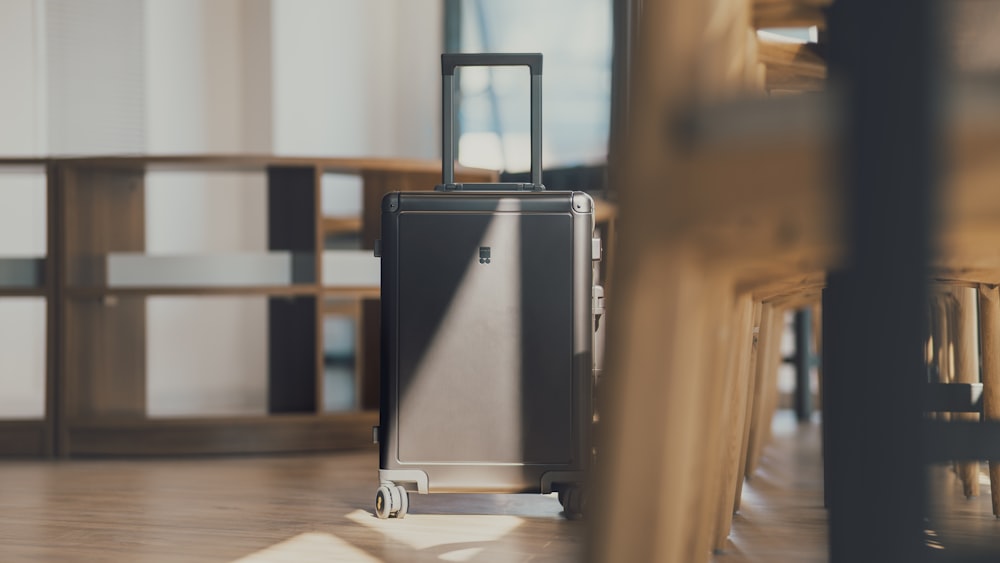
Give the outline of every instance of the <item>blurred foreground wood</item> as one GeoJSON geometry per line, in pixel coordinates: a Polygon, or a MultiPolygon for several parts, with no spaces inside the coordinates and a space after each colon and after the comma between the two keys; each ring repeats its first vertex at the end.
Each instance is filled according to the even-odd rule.
{"type": "MultiPolygon", "coordinates": [[[[642,3],[642,16],[632,43],[627,134],[618,146],[610,177],[621,197],[607,375],[590,557],[595,561],[701,562],[726,540],[732,518],[730,507],[740,507],[741,480],[733,481],[733,460],[752,479],[770,434],[770,420],[776,405],[773,379],[780,359],[777,344],[785,310],[818,304],[827,274],[845,264],[844,206],[833,158],[842,104],[836,88],[807,96],[763,97],[776,75],[801,91],[819,89],[825,76],[825,63],[812,47],[790,47],[752,40],[755,27],[780,23],[823,26],[822,10],[829,1],[651,0],[642,3]],[[741,304],[759,309],[748,323],[741,304]]],[[[959,76],[946,91],[946,131],[940,145],[946,159],[932,276],[938,284],[960,288],[1000,282],[1000,190],[995,189],[1000,173],[1000,81],[959,76]]],[[[966,468],[970,491],[979,486],[970,466],[966,468]]],[[[971,349],[960,353],[966,371],[971,368],[971,349]]],[[[973,325],[962,321],[964,335],[973,325]]]]}

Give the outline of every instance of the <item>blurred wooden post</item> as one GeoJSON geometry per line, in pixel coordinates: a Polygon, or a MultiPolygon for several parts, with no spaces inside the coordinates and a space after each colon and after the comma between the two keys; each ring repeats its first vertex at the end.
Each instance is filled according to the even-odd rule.
{"type": "Polygon", "coordinates": [[[735,282],[726,264],[714,263],[688,235],[690,226],[697,225],[698,202],[691,199],[691,190],[699,171],[672,125],[679,123],[694,104],[715,101],[747,90],[746,33],[751,21],[747,0],[652,0],[644,2],[630,51],[627,125],[609,175],[618,192],[620,217],[613,294],[615,313],[609,325],[608,384],[601,399],[602,427],[598,442],[597,488],[592,511],[589,557],[595,561],[656,561],[692,563],[707,561],[713,541],[715,496],[721,477],[722,418],[719,409],[725,384],[725,355],[716,347],[730,341],[723,328],[735,296],[735,282]]]}
{"type": "MultiPolygon", "coordinates": [[[[979,290],[980,324],[981,331],[983,372],[983,399],[984,419],[989,420],[1000,420],[1000,292],[996,285],[980,285],[979,290]]],[[[990,460],[989,469],[993,512],[996,517],[1000,518],[1000,460],[990,460]]]]}
{"type": "MultiPolygon", "coordinates": [[[[978,327],[976,309],[975,289],[962,287],[953,289],[955,301],[955,324],[954,352],[955,368],[954,379],[956,383],[979,383],[978,327]]],[[[979,462],[961,460],[957,465],[958,474],[963,484],[963,492],[968,497],[979,496],[979,462]]],[[[977,421],[981,418],[979,413],[957,413],[953,419],[977,421]]]]}

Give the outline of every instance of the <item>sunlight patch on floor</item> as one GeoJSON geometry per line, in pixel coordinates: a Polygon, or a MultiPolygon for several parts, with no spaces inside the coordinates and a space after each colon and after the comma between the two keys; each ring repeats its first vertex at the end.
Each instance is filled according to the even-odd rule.
{"type": "Polygon", "coordinates": [[[379,520],[369,512],[362,510],[357,510],[347,515],[348,519],[365,526],[382,532],[392,540],[400,542],[417,550],[446,547],[450,544],[456,544],[456,549],[441,554],[438,558],[447,561],[468,561],[479,554],[488,543],[501,539],[523,523],[522,519],[514,516],[503,515],[408,515],[402,519],[379,520]]]}
{"type": "Polygon", "coordinates": [[[240,559],[232,563],[313,563],[330,562],[377,563],[381,561],[332,534],[315,532],[301,534],[240,559]]]}

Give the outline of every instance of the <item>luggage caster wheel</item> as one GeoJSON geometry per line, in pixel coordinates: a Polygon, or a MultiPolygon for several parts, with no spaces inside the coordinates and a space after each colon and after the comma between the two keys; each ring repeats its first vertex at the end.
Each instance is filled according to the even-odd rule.
{"type": "Polygon", "coordinates": [[[375,510],[376,516],[380,519],[388,519],[392,511],[392,496],[390,486],[382,485],[377,489],[375,503],[375,510]]]}
{"type": "Polygon", "coordinates": [[[400,501],[398,509],[396,513],[396,518],[404,518],[408,511],[408,494],[403,486],[395,486],[398,493],[400,501]]]}
{"type": "Polygon", "coordinates": [[[408,508],[408,495],[406,491],[403,487],[390,484],[383,484],[377,489],[376,498],[376,515],[379,519],[396,518],[402,518],[406,515],[408,508]]]}
{"type": "Polygon", "coordinates": [[[559,491],[558,497],[563,509],[563,515],[570,520],[576,520],[583,518],[584,506],[584,491],[582,487],[578,485],[571,485],[559,491]]]}

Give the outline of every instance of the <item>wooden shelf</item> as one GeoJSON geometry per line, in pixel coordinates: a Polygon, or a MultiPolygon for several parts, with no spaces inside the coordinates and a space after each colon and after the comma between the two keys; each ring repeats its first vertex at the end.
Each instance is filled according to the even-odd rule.
{"type": "MultiPolygon", "coordinates": [[[[441,166],[439,161],[420,159],[390,158],[321,158],[265,155],[259,154],[192,154],[155,156],[145,155],[123,155],[37,158],[0,158],[0,167],[41,167],[52,165],[113,169],[150,170],[154,171],[169,170],[222,172],[233,171],[263,171],[271,167],[315,168],[324,173],[360,174],[366,172],[417,174],[435,173],[440,179],[441,166]]],[[[456,173],[470,176],[496,178],[496,171],[457,166],[456,173]]]]}
{"type": "Polygon", "coordinates": [[[223,296],[227,295],[240,296],[248,296],[257,295],[281,297],[306,296],[315,295],[318,287],[314,284],[302,284],[283,286],[257,286],[235,287],[203,286],[180,287],[166,286],[151,286],[118,288],[112,287],[77,287],[65,289],[65,297],[70,298],[92,298],[122,296],[188,296],[192,295],[223,296]]]}
{"type": "Polygon", "coordinates": [[[70,420],[69,445],[73,456],[125,456],[278,453],[324,451],[372,448],[372,427],[378,424],[378,413],[374,411],[308,415],[274,415],[266,417],[218,417],[151,419],[114,418],[92,419],[70,420]]]}
{"type": "MultiPolygon", "coordinates": [[[[428,190],[440,181],[440,162],[425,160],[366,158],[313,158],[225,154],[149,156],[135,155],[58,158],[0,158],[0,170],[28,168],[46,172],[48,249],[40,259],[0,259],[0,297],[34,296],[47,299],[47,419],[38,422],[0,421],[0,455],[145,455],[317,451],[371,446],[371,426],[377,423],[378,389],[378,263],[370,253],[379,228],[381,197],[390,190],[428,190]],[[268,415],[242,418],[152,419],[146,418],[147,298],[154,296],[259,296],[267,298],[268,415]],[[159,256],[146,254],[146,176],[149,171],[206,172],[252,171],[266,176],[267,244],[256,256],[230,255],[159,256]],[[328,313],[327,299],[354,298],[358,317],[356,405],[370,412],[324,414],[323,316],[328,313]],[[326,218],[322,212],[322,178],[326,172],[361,176],[365,203],[360,218],[326,218]],[[367,250],[345,254],[323,252],[327,235],[357,232],[367,250]]],[[[459,167],[455,176],[462,181],[496,181],[496,172],[459,167]]]]}
{"type": "Polygon", "coordinates": [[[12,288],[0,287],[0,298],[17,297],[46,297],[48,294],[47,289],[43,287],[31,288],[12,288]]]}
{"type": "Polygon", "coordinates": [[[359,233],[362,229],[362,217],[330,217],[328,216],[323,218],[323,229],[326,235],[335,235],[355,233],[359,233]]]}

